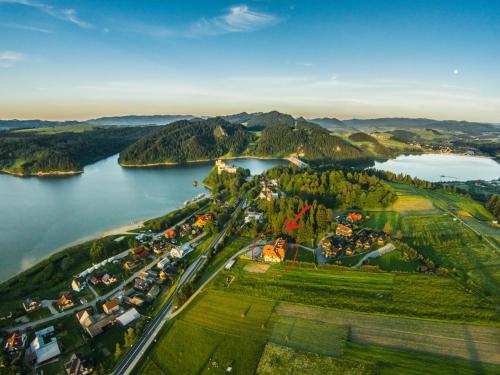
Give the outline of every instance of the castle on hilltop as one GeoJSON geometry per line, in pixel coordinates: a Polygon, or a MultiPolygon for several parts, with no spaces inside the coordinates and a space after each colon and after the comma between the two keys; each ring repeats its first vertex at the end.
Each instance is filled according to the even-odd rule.
{"type": "Polygon", "coordinates": [[[223,160],[219,159],[216,162],[216,166],[218,170],[218,174],[220,174],[223,172],[232,173],[236,173],[237,169],[237,167],[233,165],[227,165],[223,160]]]}

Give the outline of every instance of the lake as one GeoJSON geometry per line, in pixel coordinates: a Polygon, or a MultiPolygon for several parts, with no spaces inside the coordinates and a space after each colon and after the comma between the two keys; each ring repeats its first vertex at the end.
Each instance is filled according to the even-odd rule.
{"type": "MultiPolygon", "coordinates": [[[[143,219],[160,216],[176,208],[182,206],[183,202],[206,190],[202,187],[194,187],[193,180],[202,181],[210,171],[214,163],[193,164],[185,166],[158,168],[131,169],[120,167],[117,162],[118,154],[86,167],[81,175],[61,177],[33,177],[21,178],[0,174],[0,271],[0,282],[27,268],[48,255],[70,244],[94,237],[107,230],[143,219]]],[[[289,164],[282,160],[237,159],[229,162],[240,167],[247,168],[255,175],[278,164],[289,164]]]]}
{"type": "Polygon", "coordinates": [[[500,165],[495,160],[488,158],[451,154],[423,154],[421,155],[403,155],[399,156],[394,159],[382,162],[375,162],[374,168],[386,171],[405,174],[432,182],[446,181],[493,180],[500,178],[500,165]]]}

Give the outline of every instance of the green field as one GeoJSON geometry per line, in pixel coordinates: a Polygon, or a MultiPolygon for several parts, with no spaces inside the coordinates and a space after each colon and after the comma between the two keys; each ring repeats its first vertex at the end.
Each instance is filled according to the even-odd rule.
{"type": "Polygon", "coordinates": [[[382,270],[386,271],[403,272],[413,272],[417,271],[419,265],[417,261],[413,261],[406,258],[402,252],[396,249],[396,250],[375,258],[371,258],[366,262],[371,265],[378,266],[382,270]]]}
{"type": "MultiPolygon", "coordinates": [[[[405,348],[415,348],[420,351],[440,352],[449,355],[466,356],[470,355],[463,340],[494,341],[499,328],[458,325],[421,320],[362,314],[302,305],[295,305],[239,294],[210,290],[204,292],[190,305],[160,335],[138,370],[139,374],[224,374],[230,366],[236,374],[310,374],[341,373],[372,374],[424,373],[428,362],[430,373],[451,373],[462,367],[467,375],[480,367],[486,375],[495,373],[500,367],[465,360],[384,347],[400,344],[400,338],[409,344],[405,348]],[[366,345],[365,340],[375,340],[378,344],[366,345]],[[444,372],[439,372],[440,364],[444,372]]],[[[486,346],[478,348],[478,355],[484,356],[486,346]]],[[[420,289],[417,284],[399,286],[420,289]]],[[[500,360],[496,353],[495,361],[500,360]]]]}
{"type": "Polygon", "coordinates": [[[387,222],[394,233],[399,227],[399,213],[392,211],[371,211],[366,213],[370,218],[365,222],[361,226],[369,228],[376,230],[383,230],[387,222]]]}
{"type": "Polygon", "coordinates": [[[228,366],[232,367],[234,372],[240,374],[254,374],[267,338],[271,334],[273,325],[272,314],[274,302],[245,296],[237,298],[228,298],[225,294],[217,292],[205,293],[184,311],[180,317],[166,333],[158,339],[158,343],[150,353],[141,373],[148,374],[145,369],[159,367],[164,373],[179,374],[192,374],[207,373],[224,374],[228,366]]]}
{"type": "Polygon", "coordinates": [[[273,343],[290,347],[298,350],[333,356],[340,356],[343,352],[348,333],[348,326],[327,324],[319,321],[315,321],[288,316],[280,316],[278,320],[275,322],[273,331],[269,339],[273,343]]]}
{"type": "Polygon", "coordinates": [[[349,360],[322,355],[311,352],[302,352],[289,347],[269,343],[266,346],[263,354],[260,360],[257,372],[258,375],[286,375],[291,374],[295,375],[304,374],[318,375],[331,374],[376,374],[377,367],[375,363],[365,363],[368,361],[359,361],[349,360]]]}
{"type": "Polygon", "coordinates": [[[288,269],[283,265],[273,265],[266,273],[256,274],[243,271],[243,267],[250,261],[241,260],[229,271],[222,271],[214,280],[211,288],[229,293],[268,298],[283,301],[349,310],[405,316],[469,322],[482,322],[488,324],[500,324],[500,312],[492,305],[468,292],[458,283],[451,278],[419,274],[401,274],[381,272],[365,272],[333,266],[318,267],[298,265],[288,269]],[[233,282],[227,287],[225,282],[228,276],[234,276],[233,282]]]}
{"type": "Polygon", "coordinates": [[[478,289],[500,302],[500,269],[499,252],[486,241],[467,228],[459,221],[446,214],[435,216],[407,217],[402,219],[401,224],[403,239],[425,256],[433,260],[435,264],[440,265],[452,270],[472,288],[478,289]]]}

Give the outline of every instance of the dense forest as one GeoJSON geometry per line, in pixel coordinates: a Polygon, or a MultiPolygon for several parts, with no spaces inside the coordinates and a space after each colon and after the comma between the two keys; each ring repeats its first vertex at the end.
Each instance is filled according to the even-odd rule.
{"type": "Polygon", "coordinates": [[[295,195],[312,202],[315,199],[329,207],[343,209],[355,208],[366,209],[386,207],[395,202],[397,196],[391,187],[378,177],[365,171],[334,170],[322,172],[302,172],[293,168],[287,168],[282,166],[278,166],[268,171],[268,177],[279,179],[281,188],[285,193],[295,195]]]}
{"type": "Polygon", "coordinates": [[[165,163],[172,162],[179,163],[191,160],[205,160],[220,157],[227,154],[234,155],[240,155],[254,138],[253,134],[245,130],[242,125],[232,124],[220,118],[212,118],[205,120],[198,119],[189,121],[183,120],[158,128],[121,152],[119,161],[122,165],[133,164],[165,163]]]}
{"type": "Polygon", "coordinates": [[[292,116],[288,114],[284,114],[276,111],[272,111],[267,113],[256,114],[246,122],[247,128],[254,130],[261,130],[265,128],[281,125],[287,125],[291,127],[295,126],[295,120],[292,116]]]}
{"type": "Polygon", "coordinates": [[[18,175],[27,175],[45,173],[78,171],[82,171],[84,166],[117,153],[151,131],[151,127],[108,127],[104,128],[89,126],[80,126],[76,128],[51,128],[32,130],[14,130],[0,132],[0,171],[18,175]]]}
{"type": "Polygon", "coordinates": [[[250,176],[250,172],[248,169],[238,168],[236,173],[221,172],[223,173],[219,174],[216,166],[205,179],[204,184],[210,188],[213,195],[216,195],[224,191],[232,197],[238,196],[241,190],[242,186],[246,183],[246,179],[250,176]]]}
{"type": "Polygon", "coordinates": [[[257,146],[256,151],[259,155],[282,156],[287,156],[292,153],[303,155],[303,159],[310,161],[333,160],[347,160],[367,158],[361,150],[336,136],[332,135],[326,130],[318,126],[305,126],[298,129],[285,125],[280,125],[266,128],[262,133],[257,146]]]}
{"type": "Polygon", "coordinates": [[[288,199],[279,199],[268,201],[263,200],[259,202],[259,209],[263,211],[265,216],[271,227],[279,229],[283,224],[285,218],[292,218],[298,212],[309,204],[313,205],[308,214],[301,217],[299,223],[303,226],[294,232],[299,242],[304,243],[313,239],[317,239],[331,229],[334,209],[348,209],[352,208],[365,209],[386,207],[394,202],[397,198],[395,192],[386,184],[374,175],[370,175],[365,172],[358,172],[338,170],[328,171],[321,173],[300,171],[294,168],[279,166],[267,171],[268,178],[278,179],[281,190],[286,193],[288,199]]]}

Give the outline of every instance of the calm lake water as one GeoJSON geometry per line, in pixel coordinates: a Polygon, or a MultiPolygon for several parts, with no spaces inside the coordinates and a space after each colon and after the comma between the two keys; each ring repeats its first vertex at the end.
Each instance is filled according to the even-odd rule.
{"type": "Polygon", "coordinates": [[[462,155],[438,154],[424,154],[422,155],[403,155],[391,160],[383,162],[375,162],[374,168],[382,170],[405,174],[432,182],[447,181],[490,180],[494,180],[500,178],[500,164],[493,160],[488,158],[466,156],[462,155]]]}
{"type": "MultiPolygon", "coordinates": [[[[201,181],[209,173],[214,163],[164,168],[128,169],[118,166],[116,155],[86,167],[82,175],[74,176],[42,178],[37,177],[21,178],[0,174],[0,282],[25,269],[53,252],[78,241],[92,238],[104,231],[143,219],[159,216],[181,206],[183,202],[206,190],[192,185],[193,180],[201,181]]],[[[250,170],[254,175],[286,161],[280,160],[237,159],[230,163],[250,170]]]]}

